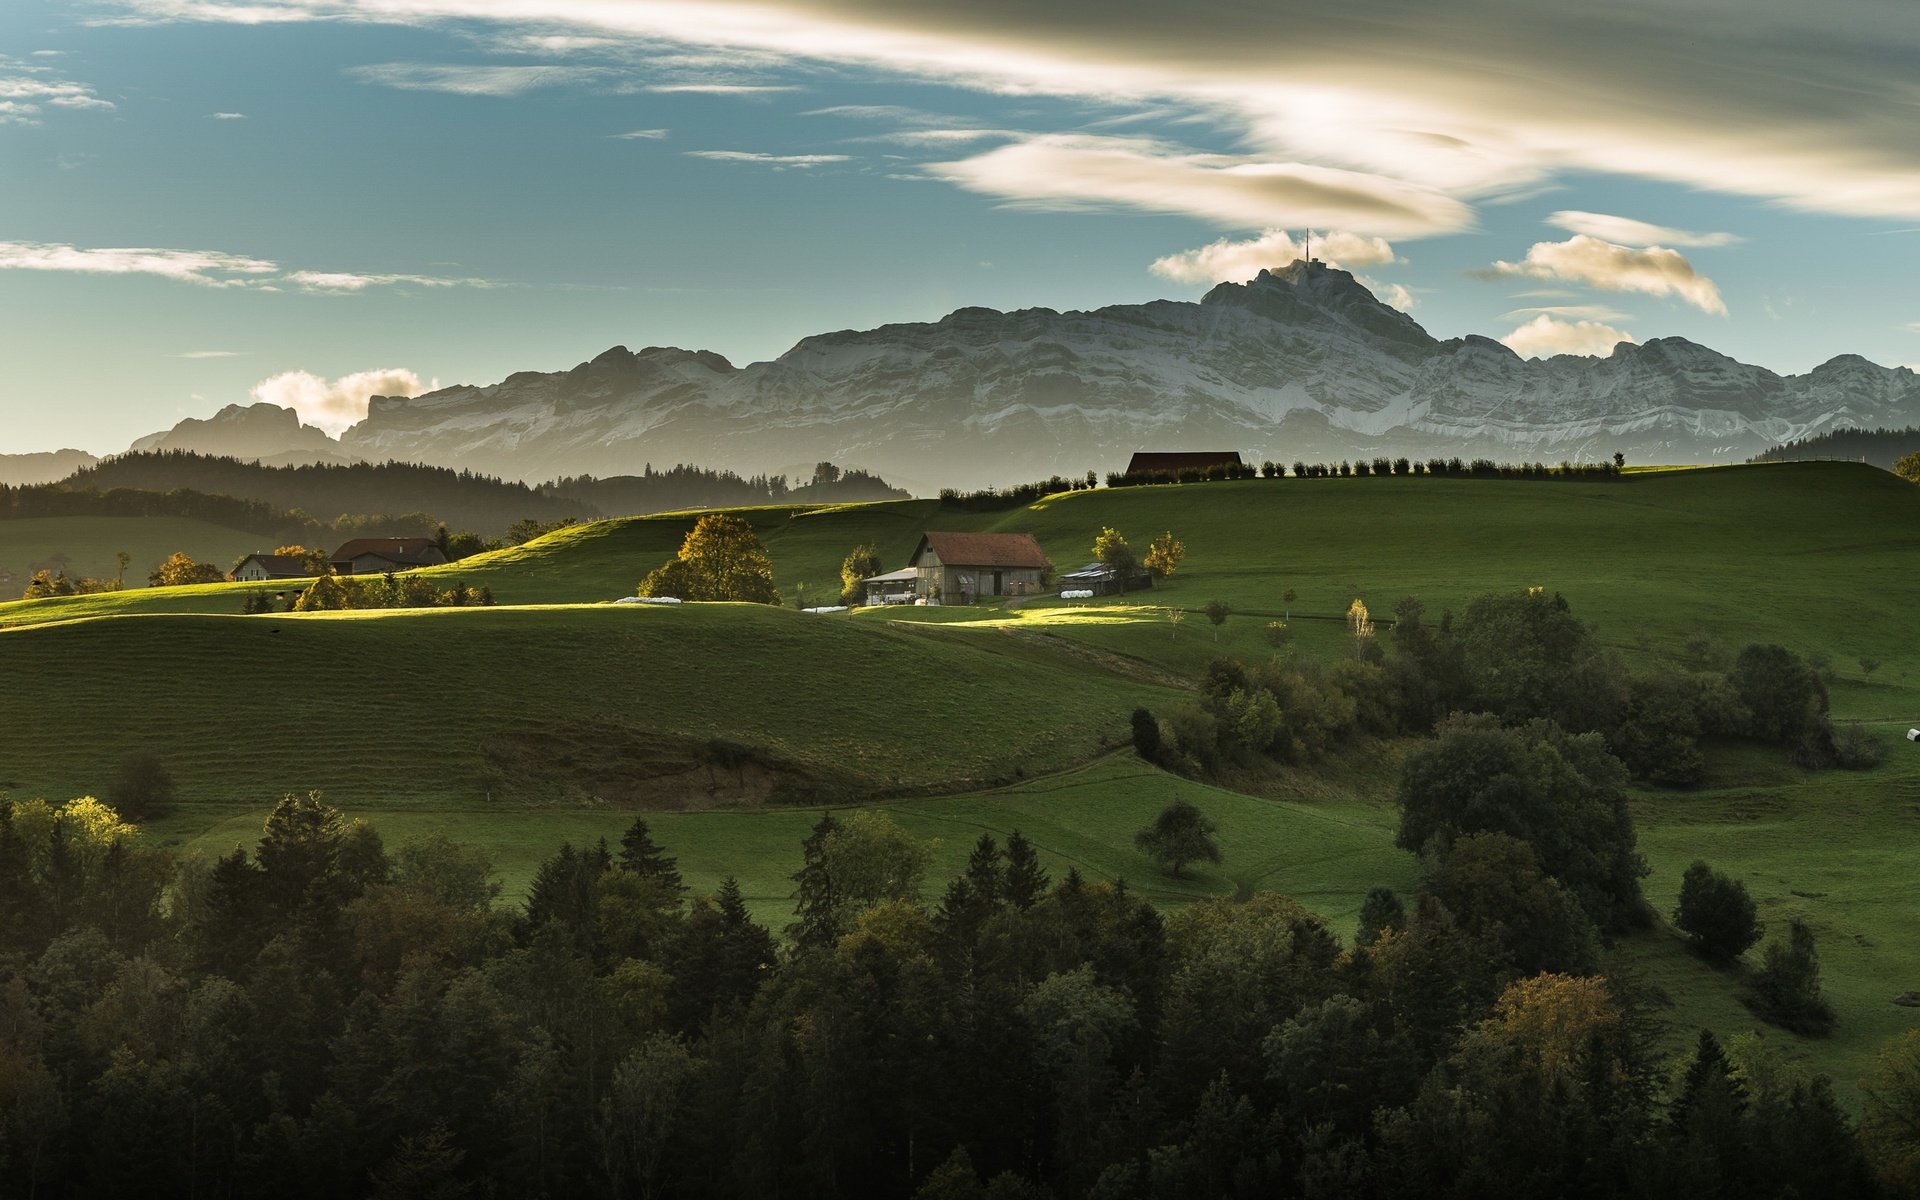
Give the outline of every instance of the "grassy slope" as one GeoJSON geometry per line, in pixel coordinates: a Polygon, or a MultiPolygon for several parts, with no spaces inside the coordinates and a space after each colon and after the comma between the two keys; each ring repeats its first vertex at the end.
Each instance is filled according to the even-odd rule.
{"type": "Polygon", "coordinates": [[[124,549],[133,559],[126,578],[132,584],[144,584],[147,572],[175,551],[182,551],[225,568],[241,555],[258,550],[272,550],[259,536],[196,520],[166,517],[57,517],[0,521],[0,567],[11,571],[17,580],[14,595],[27,583],[29,565],[63,552],[71,561],[68,574],[112,580],[119,573],[116,554],[124,549]]]}
{"type": "MultiPolygon", "coordinates": [[[[0,701],[0,765],[26,760],[51,794],[94,788],[109,748],[176,731],[182,717],[209,731],[249,730],[247,741],[196,766],[210,784],[244,761],[273,785],[225,804],[184,810],[158,832],[204,845],[255,837],[267,795],[317,785],[401,839],[433,827],[492,846],[512,886],[560,839],[617,835],[629,816],[578,807],[520,810],[473,800],[487,780],[435,766],[358,779],[335,746],[471,763],[476,723],[599,713],[766,740],[813,764],[848,765],[876,782],[991,773],[993,740],[1077,720],[1076,731],[1023,752],[1031,772],[1083,759],[1131,702],[1161,703],[1150,672],[1120,680],[1045,650],[1053,636],[1190,676],[1214,654],[1267,655],[1260,629],[1295,587],[1296,652],[1319,658],[1345,649],[1339,615],[1357,594],[1384,617],[1400,595],[1419,594],[1434,611],[1496,586],[1558,589],[1633,661],[1657,662],[1702,628],[1731,648],[1762,638],[1834,656],[1836,713],[1870,719],[1891,743],[1920,711],[1920,649],[1902,605],[1920,541],[1920,491],[1859,465],[1818,463],[1648,474],[1610,485],[1438,480],[1293,480],[1068,494],[1010,514],[941,514],[927,501],[815,510],[751,509],[785,589],[803,581],[811,598],[836,587],[839,557],[869,540],[896,564],[924,528],[1032,530],[1061,565],[1084,562],[1094,529],[1112,523],[1140,542],[1169,527],[1188,543],[1187,567],[1143,604],[1039,605],[1015,612],[899,610],[817,620],[749,610],[550,610],[344,618],[98,623],[0,634],[0,677],[56,680],[79,666],[74,684],[0,701]],[[916,681],[920,664],[943,654],[979,673],[970,699],[935,702],[916,681]],[[1196,610],[1175,630],[1163,606],[1195,610],[1218,596],[1239,611],[1217,634],[1196,610]],[[608,638],[659,618],[672,639],[608,638]],[[1864,653],[1885,660],[1869,685],[1854,663],[1864,653]],[[916,637],[900,627],[923,620],[944,626],[916,637]],[[252,682],[213,688],[237,668],[252,682]]],[[[1643,795],[1636,804],[1655,905],[1670,910],[1681,870],[1697,856],[1747,880],[1770,921],[1802,915],[1817,931],[1842,1031],[1819,1045],[1772,1035],[1848,1082],[1886,1036],[1918,1018],[1887,1000],[1920,984],[1920,950],[1906,940],[1920,905],[1901,885],[1920,843],[1920,753],[1899,741],[1892,762],[1868,774],[1800,774],[1762,752],[1720,756],[1712,789],[1643,795]]],[[[946,839],[936,876],[959,864],[976,829],[1027,828],[1061,865],[1146,881],[1130,832],[1174,789],[1192,789],[1223,820],[1226,868],[1179,886],[1153,881],[1163,898],[1248,884],[1298,892],[1344,924],[1372,882],[1409,882],[1412,864],[1391,848],[1390,771],[1301,784],[1293,806],[1188,785],[1111,761],[1075,776],[892,806],[912,829],[946,839]]],[[[674,549],[693,515],[602,522],[446,569],[513,602],[584,601],[617,596],[674,549]]],[[[761,913],[777,919],[810,810],[661,813],[655,823],[697,883],[740,874],[761,913]]],[[[1676,995],[1675,1023],[1738,1031],[1754,1024],[1734,1000],[1738,979],[1704,969],[1663,933],[1628,940],[1618,954],[1676,995]]],[[[152,610],[234,612],[240,593],[232,586],[0,606],[0,624],[152,610]]]]}
{"type": "Polygon", "coordinates": [[[964,639],[753,606],[635,606],[268,616],[147,616],[41,625],[0,633],[0,679],[60,681],[53,688],[10,687],[0,694],[0,777],[26,793],[98,790],[125,748],[169,749],[184,797],[199,802],[259,801],[289,789],[323,788],[340,802],[385,805],[508,802],[530,807],[593,801],[567,785],[568,762],[537,763],[502,777],[501,738],[563,746],[567,755],[606,757],[649,735],[752,743],[820,778],[864,791],[965,785],[1077,765],[1123,735],[1126,714],[1147,688],[1129,678],[1087,670],[1076,660],[996,634],[964,639]]]}

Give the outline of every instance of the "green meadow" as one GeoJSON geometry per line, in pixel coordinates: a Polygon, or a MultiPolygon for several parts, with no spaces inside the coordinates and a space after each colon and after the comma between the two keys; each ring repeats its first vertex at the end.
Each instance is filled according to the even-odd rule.
{"type": "Polygon", "coordinates": [[[168,517],[48,517],[0,521],[0,568],[12,573],[16,581],[8,586],[13,596],[26,586],[32,564],[54,561],[56,555],[65,555],[68,576],[113,580],[119,573],[117,555],[124,551],[132,560],[125,576],[129,586],[143,585],[149,572],[173,552],[187,552],[199,560],[218,563],[223,569],[245,553],[275,549],[256,535],[197,520],[168,517]]]}
{"type": "MultiPolygon", "coordinates": [[[[800,841],[825,806],[880,804],[913,834],[939,840],[933,879],[955,871],[980,833],[1027,832],[1053,871],[1125,879],[1160,902],[1269,888],[1295,894],[1346,933],[1369,886],[1413,887],[1418,864],[1393,846],[1396,763],[1410,743],[1371,743],[1242,795],[1148,769],[1123,748],[1131,708],[1175,705],[1212,656],[1269,657],[1266,624],[1291,616],[1290,654],[1317,659],[1350,652],[1343,614],[1357,597],[1384,623],[1402,596],[1424,600],[1431,618],[1483,591],[1535,586],[1558,592],[1636,667],[1672,659],[1699,633],[1728,650],[1765,640],[1831,659],[1835,717],[1861,720],[1890,746],[1888,762],[1868,772],[1803,772],[1767,750],[1716,746],[1706,787],[1638,793],[1634,804],[1652,902],[1670,912],[1682,870],[1697,857],[1745,881],[1772,927],[1798,916],[1814,928],[1840,1030],[1824,1042],[1766,1032],[1767,1043],[1852,1085],[1884,1040],[1920,1020],[1892,998],[1920,986],[1920,899],[1908,882],[1920,852],[1920,748],[1901,737],[1920,717],[1920,639],[1912,634],[1915,566],[1920,564],[1920,490],[1862,464],[1810,463],[1643,473],[1605,482],[1378,479],[1272,480],[1068,493],[1008,512],[956,513],[929,501],[749,510],[788,602],[833,603],[841,558],[865,542],[898,567],[925,529],[1032,531],[1058,566],[1083,564],[1103,524],[1142,545],[1165,529],[1186,543],[1187,561],[1163,586],[1121,600],[816,614],[738,605],[607,605],[674,552],[698,513],[582,525],[430,573],[493,589],[501,608],[240,617],[248,585],[229,584],[0,605],[0,788],[53,798],[103,791],[123,752],[159,749],[179,779],[182,803],[150,833],[187,851],[216,853],[252,839],[279,794],[316,789],[396,842],[434,831],[487,847],[512,895],[561,841],[612,840],[641,811],[697,888],[734,874],[762,920],[783,925],[800,841]],[[1177,881],[1158,874],[1132,844],[1133,833],[1174,795],[1190,797],[1220,823],[1225,863],[1177,881]],[[1217,629],[1201,610],[1217,598],[1235,610],[1217,629]]],[[[1712,971],[1664,929],[1622,940],[1613,959],[1668,994],[1675,1046],[1702,1024],[1730,1036],[1760,1028],[1737,1002],[1741,971],[1712,971]]]]}

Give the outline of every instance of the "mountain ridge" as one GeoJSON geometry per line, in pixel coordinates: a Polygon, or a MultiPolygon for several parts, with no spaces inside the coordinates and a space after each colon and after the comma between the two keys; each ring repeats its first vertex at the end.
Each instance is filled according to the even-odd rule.
{"type": "Polygon", "coordinates": [[[1482,335],[1439,340],[1341,269],[1298,261],[1245,282],[1221,282],[1196,302],[1163,300],[1082,310],[959,308],[936,320],[809,334],[776,359],[739,366],[708,350],[614,346],[561,372],[518,371],[493,384],[452,386],[414,397],[373,397],[366,417],[328,447],[306,445],[319,431],[297,425],[303,449],[355,458],[423,461],[520,479],[637,473],[645,463],[696,462],[748,473],[825,460],[875,471],[923,492],[1114,467],[1136,449],[1228,445],[1258,459],[1453,454],[1532,459],[1603,458],[1619,450],[1637,462],[1740,461],[1777,444],[1844,426],[1920,425],[1920,376],[1843,353],[1802,375],[1782,376],[1677,336],[1617,344],[1608,356],[1527,358],[1482,335]]]}

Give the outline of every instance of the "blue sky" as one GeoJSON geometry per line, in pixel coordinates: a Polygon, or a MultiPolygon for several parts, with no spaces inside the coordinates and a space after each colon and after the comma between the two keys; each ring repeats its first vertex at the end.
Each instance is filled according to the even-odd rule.
{"type": "Polygon", "coordinates": [[[616,343],[714,349],[740,363],[774,356],[810,332],[935,318],[960,305],[1073,308],[1202,294],[1211,282],[1285,264],[1303,232],[1441,337],[1483,332],[1528,353],[1605,352],[1617,339],[1681,335],[1784,373],[1851,351],[1885,364],[1919,363],[1920,23],[1868,0],[1806,12],[1769,0],[1573,5],[1466,0],[1429,25],[1435,5],[1357,0],[1262,5],[1000,0],[776,0],[754,5],[653,0],[8,0],[0,15],[0,451],[123,448],[133,437],[261,395],[338,428],[366,395],[569,367],[616,343]]]}

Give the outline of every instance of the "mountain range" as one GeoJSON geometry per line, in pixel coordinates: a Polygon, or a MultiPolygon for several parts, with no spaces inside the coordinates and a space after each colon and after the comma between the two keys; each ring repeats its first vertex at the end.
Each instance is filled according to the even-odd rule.
{"type": "Polygon", "coordinates": [[[232,406],[206,422],[186,422],[139,444],[220,453],[412,460],[525,479],[637,473],[645,464],[695,463],[745,472],[783,471],[824,459],[877,472],[918,491],[1016,482],[1049,474],[1118,469],[1135,449],[1236,449],[1256,461],[1410,454],[1555,461],[1625,454],[1634,463],[1739,461],[1786,441],[1838,428],[1920,425],[1920,375],[1843,354],[1803,375],[1780,375],[1678,337],[1619,343],[1608,356],[1526,359],[1489,337],[1435,339],[1407,314],[1381,302],[1347,271],[1299,260],[1244,283],[1220,283],[1197,302],[1163,301],[1085,311],[960,309],[938,321],[811,335],[776,359],[740,367],[707,350],[614,347],[566,371],[516,373],[495,384],[452,386],[414,397],[373,397],[367,417],[334,440],[270,405],[232,406]]]}

